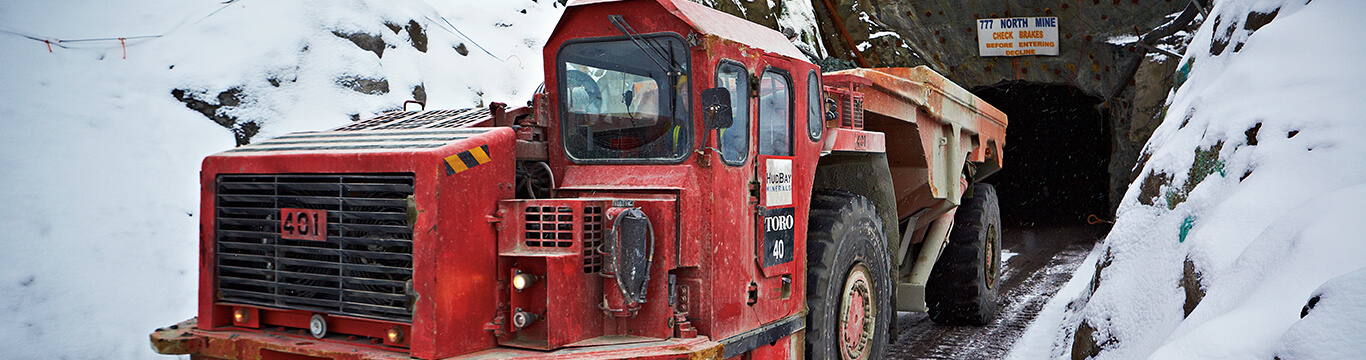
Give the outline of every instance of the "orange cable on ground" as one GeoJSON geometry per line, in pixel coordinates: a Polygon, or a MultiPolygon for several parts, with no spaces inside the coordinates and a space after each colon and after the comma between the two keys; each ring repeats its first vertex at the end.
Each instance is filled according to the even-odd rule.
{"type": "Polygon", "coordinates": [[[1087,219],[1087,223],[1091,225],[1099,224],[1104,223],[1114,224],[1114,221],[1105,220],[1100,218],[1094,214],[1090,214],[1087,219]]]}

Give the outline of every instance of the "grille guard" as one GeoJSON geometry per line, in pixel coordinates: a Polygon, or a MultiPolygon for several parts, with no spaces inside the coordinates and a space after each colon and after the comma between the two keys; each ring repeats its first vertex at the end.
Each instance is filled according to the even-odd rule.
{"type": "Polygon", "coordinates": [[[388,321],[410,322],[412,318],[413,235],[408,213],[413,192],[414,176],[410,174],[319,174],[297,175],[233,174],[219,176],[217,180],[215,233],[217,282],[220,300],[227,303],[302,310],[388,321]],[[326,211],[324,241],[282,238],[281,208],[313,209],[326,211]]]}

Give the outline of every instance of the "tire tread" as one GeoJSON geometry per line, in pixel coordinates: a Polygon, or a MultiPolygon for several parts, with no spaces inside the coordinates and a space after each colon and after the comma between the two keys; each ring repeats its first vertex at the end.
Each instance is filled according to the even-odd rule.
{"type": "Polygon", "coordinates": [[[988,229],[984,224],[994,225],[997,232],[995,239],[996,259],[1000,259],[1000,233],[999,206],[994,188],[987,184],[972,185],[959,207],[955,219],[954,227],[939,259],[935,265],[926,286],[926,301],[931,319],[938,323],[961,325],[984,325],[993,318],[997,309],[998,289],[986,287],[986,270],[983,253],[988,229]]]}

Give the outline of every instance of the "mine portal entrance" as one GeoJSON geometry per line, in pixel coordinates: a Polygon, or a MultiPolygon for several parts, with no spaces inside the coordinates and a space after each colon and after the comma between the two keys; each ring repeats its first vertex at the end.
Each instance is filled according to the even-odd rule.
{"type": "Polygon", "coordinates": [[[1006,144],[1003,150],[1005,163],[1001,171],[985,180],[996,186],[1000,199],[1003,224],[1028,226],[1084,224],[1089,215],[1095,214],[1100,218],[1111,218],[1107,196],[1109,181],[1108,164],[1111,150],[1109,125],[1104,113],[1096,107],[1102,99],[1084,93],[1073,86],[1013,81],[973,89],[973,93],[1007,114],[1009,121],[1006,144]]]}

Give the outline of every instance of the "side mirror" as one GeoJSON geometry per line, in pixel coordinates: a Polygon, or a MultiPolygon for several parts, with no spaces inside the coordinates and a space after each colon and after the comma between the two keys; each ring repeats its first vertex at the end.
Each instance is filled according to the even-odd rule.
{"type": "Polygon", "coordinates": [[[708,129],[720,129],[729,128],[733,122],[731,107],[731,99],[729,90],[722,87],[717,87],[704,90],[701,94],[701,98],[704,115],[704,126],[708,129]]]}
{"type": "Polygon", "coordinates": [[[824,115],[825,119],[826,122],[836,120],[839,118],[839,104],[833,99],[827,97],[825,100],[826,107],[826,111],[824,115]]]}

